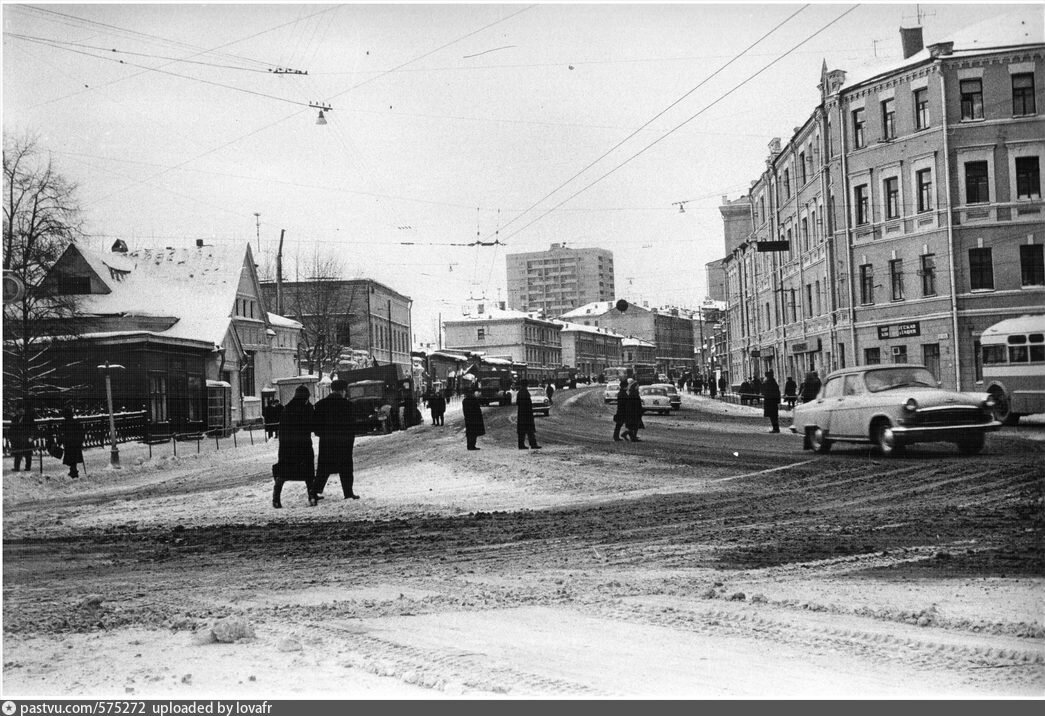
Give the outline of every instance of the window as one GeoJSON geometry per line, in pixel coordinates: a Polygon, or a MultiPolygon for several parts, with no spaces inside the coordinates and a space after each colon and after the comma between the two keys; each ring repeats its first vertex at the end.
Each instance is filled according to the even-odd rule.
{"type": "Polygon", "coordinates": [[[984,161],[965,162],[966,203],[971,204],[989,202],[988,163],[984,161]]]}
{"type": "Polygon", "coordinates": [[[902,259],[897,259],[889,261],[890,278],[892,301],[899,301],[904,300],[903,264],[902,259]]]}
{"type": "Polygon", "coordinates": [[[864,110],[861,108],[853,111],[852,113],[854,148],[859,149],[865,145],[864,130],[865,121],[864,120],[864,110]]]}
{"type": "Polygon", "coordinates": [[[785,194],[785,198],[791,198],[791,193],[790,174],[789,169],[785,169],[783,175],[784,188],[785,194]]]}
{"type": "Polygon", "coordinates": [[[860,277],[861,299],[861,304],[874,304],[874,287],[873,266],[869,264],[860,265],[860,277]]]}
{"type": "Polygon", "coordinates": [[[1020,245],[1021,280],[1023,286],[1045,286],[1045,258],[1043,258],[1043,244],[1020,245]]]}
{"type": "Polygon", "coordinates": [[[149,389],[150,420],[153,422],[163,422],[167,420],[167,380],[165,375],[157,373],[148,373],[149,389]]]}
{"type": "Polygon", "coordinates": [[[485,329],[483,328],[477,328],[477,340],[485,340],[485,329]]]}
{"type": "Polygon", "coordinates": [[[908,363],[907,354],[907,349],[905,345],[893,346],[891,350],[892,360],[893,364],[908,363]]]}
{"type": "Polygon", "coordinates": [[[924,169],[916,172],[916,180],[918,195],[918,213],[932,211],[933,207],[932,182],[932,169],[924,169]]]}
{"type": "Polygon", "coordinates": [[[881,102],[882,122],[882,133],[883,139],[892,139],[896,137],[895,124],[895,104],[893,99],[889,99],[881,102]]]}
{"type": "Polygon", "coordinates": [[[1036,155],[1029,157],[1016,157],[1015,164],[1017,199],[1041,198],[1039,159],[1036,155]]]}
{"type": "Polygon", "coordinates": [[[90,277],[86,276],[81,276],[59,275],[56,281],[55,293],[59,295],[79,295],[91,293],[90,277]]]}
{"type": "Polygon", "coordinates": [[[805,316],[809,318],[813,317],[813,288],[812,284],[808,284],[805,286],[806,292],[806,297],[805,316]]]}
{"type": "Polygon", "coordinates": [[[800,179],[803,186],[808,180],[807,168],[806,161],[806,155],[803,151],[799,155],[800,179]]]}
{"type": "Polygon", "coordinates": [[[915,125],[917,129],[924,129],[930,126],[930,122],[928,99],[928,93],[926,88],[922,88],[914,91],[915,125]]]}
{"type": "Polygon", "coordinates": [[[854,199],[855,221],[856,225],[863,225],[870,222],[868,186],[865,184],[854,187],[854,199]]]}
{"type": "Polygon", "coordinates": [[[938,382],[940,379],[940,347],[938,343],[932,344],[922,344],[922,362],[938,382]]]}
{"type": "Polygon", "coordinates": [[[808,250],[810,244],[809,239],[809,222],[807,218],[801,218],[802,251],[808,250]]]}
{"type": "Polygon", "coordinates": [[[968,79],[959,81],[960,93],[961,115],[961,120],[970,120],[983,119],[982,81],[979,79],[968,79]]]}
{"type": "Polygon", "coordinates": [[[926,254],[921,256],[922,296],[932,296],[936,294],[935,281],[935,256],[932,254],[926,254]]]}
{"type": "Polygon", "coordinates": [[[975,290],[994,290],[992,248],[975,248],[969,250],[970,280],[970,289],[975,290]]]}
{"type": "Polygon", "coordinates": [[[761,195],[760,200],[760,223],[765,223],[766,219],[766,214],[765,197],[761,195]]]}
{"type": "Polygon", "coordinates": [[[898,177],[891,177],[884,180],[883,186],[885,195],[886,205],[886,219],[895,219],[900,217],[899,192],[899,181],[898,177]]]}
{"type": "Polygon", "coordinates": [[[876,365],[881,363],[880,352],[880,348],[875,347],[873,348],[868,348],[864,349],[864,365],[876,365]]]}
{"type": "Polygon", "coordinates": [[[242,396],[256,396],[255,377],[255,351],[246,351],[240,369],[240,384],[242,396]]]}
{"type": "Polygon", "coordinates": [[[1013,116],[1028,115],[1036,114],[1036,108],[1034,90],[1034,73],[1012,74],[1012,92],[1013,116]]]}

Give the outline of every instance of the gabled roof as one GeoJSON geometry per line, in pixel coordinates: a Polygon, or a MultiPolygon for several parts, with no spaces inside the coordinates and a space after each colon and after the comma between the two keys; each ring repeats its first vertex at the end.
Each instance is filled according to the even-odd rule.
{"type": "Polygon", "coordinates": [[[623,338],[624,336],[605,327],[591,326],[571,322],[563,320],[554,321],[559,324],[563,332],[571,332],[569,331],[599,334],[619,338],[623,338]]]}
{"type": "MultiPolygon", "coordinates": [[[[118,254],[108,254],[73,245],[68,250],[78,252],[110,291],[80,296],[80,311],[85,314],[136,317],[169,317],[177,319],[171,327],[157,334],[165,337],[198,340],[221,346],[229,329],[235,307],[237,293],[245,268],[255,282],[249,243],[227,246],[207,246],[187,248],[144,249],[118,254]]],[[[263,313],[258,319],[267,321],[263,313]]]]}

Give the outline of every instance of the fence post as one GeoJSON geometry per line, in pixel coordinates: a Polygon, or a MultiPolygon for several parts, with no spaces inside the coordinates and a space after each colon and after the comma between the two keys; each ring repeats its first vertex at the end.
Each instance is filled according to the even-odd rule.
{"type": "Polygon", "coordinates": [[[216,450],[220,451],[220,447],[219,436],[220,431],[216,429],[214,433],[215,440],[216,446],[216,450]]]}
{"type": "Polygon", "coordinates": [[[202,437],[201,434],[197,433],[197,454],[200,454],[200,446],[202,437]]]}
{"type": "Polygon", "coordinates": [[[254,445],[253,436],[253,425],[252,425],[248,427],[248,431],[250,439],[251,445],[252,446],[254,445]]]}
{"type": "Polygon", "coordinates": [[[238,448],[237,437],[237,431],[234,426],[232,430],[232,435],[234,443],[234,448],[238,448]]]}
{"type": "Polygon", "coordinates": [[[177,444],[176,435],[173,431],[171,434],[171,440],[173,448],[173,453],[174,457],[177,457],[177,444]]]}

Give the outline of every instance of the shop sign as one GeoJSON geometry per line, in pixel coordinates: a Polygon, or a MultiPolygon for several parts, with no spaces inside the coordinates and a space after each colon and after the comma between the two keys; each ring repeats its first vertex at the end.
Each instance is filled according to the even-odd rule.
{"type": "Polygon", "coordinates": [[[909,337],[920,336],[920,322],[910,322],[898,324],[882,326],[878,326],[878,338],[883,339],[909,337]]]}

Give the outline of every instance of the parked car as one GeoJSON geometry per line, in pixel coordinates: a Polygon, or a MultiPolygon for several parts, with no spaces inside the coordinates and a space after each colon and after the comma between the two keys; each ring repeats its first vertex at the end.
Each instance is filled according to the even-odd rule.
{"type": "Polygon", "coordinates": [[[681,407],[681,397],[676,386],[670,383],[661,383],[655,385],[665,389],[669,398],[672,410],[679,410],[681,407]]]}
{"type": "Polygon", "coordinates": [[[884,456],[891,456],[908,444],[921,442],[954,442],[963,455],[978,454],[984,446],[986,433],[997,430],[1002,424],[993,418],[993,398],[986,394],[952,392],[941,389],[931,372],[923,366],[909,364],[860,366],[835,371],[827,377],[817,397],[813,401],[795,405],[791,431],[804,436],[804,448],[819,453],[826,453],[834,442],[875,443],[884,456]]]}
{"type": "Polygon", "coordinates": [[[617,395],[620,389],[619,381],[612,381],[614,382],[607,383],[604,389],[604,403],[617,403],[617,395]]]}
{"type": "Polygon", "coordinates": [[[639,386],[639,393],[641,400],[644,413],[657,412],[661,414],[669,414],[672,408],[671,400],[668,394],[666,385],[660,384],[653,384],[655,385],[639,386]]]}
{"type": "Polygon", "coordinates": [[[532,400],[533,414],[543,414],[546,418],[550,413],[551,401],[547,395],[546,390],[538,386],[530,386],[528,389],[532,400]]]}

